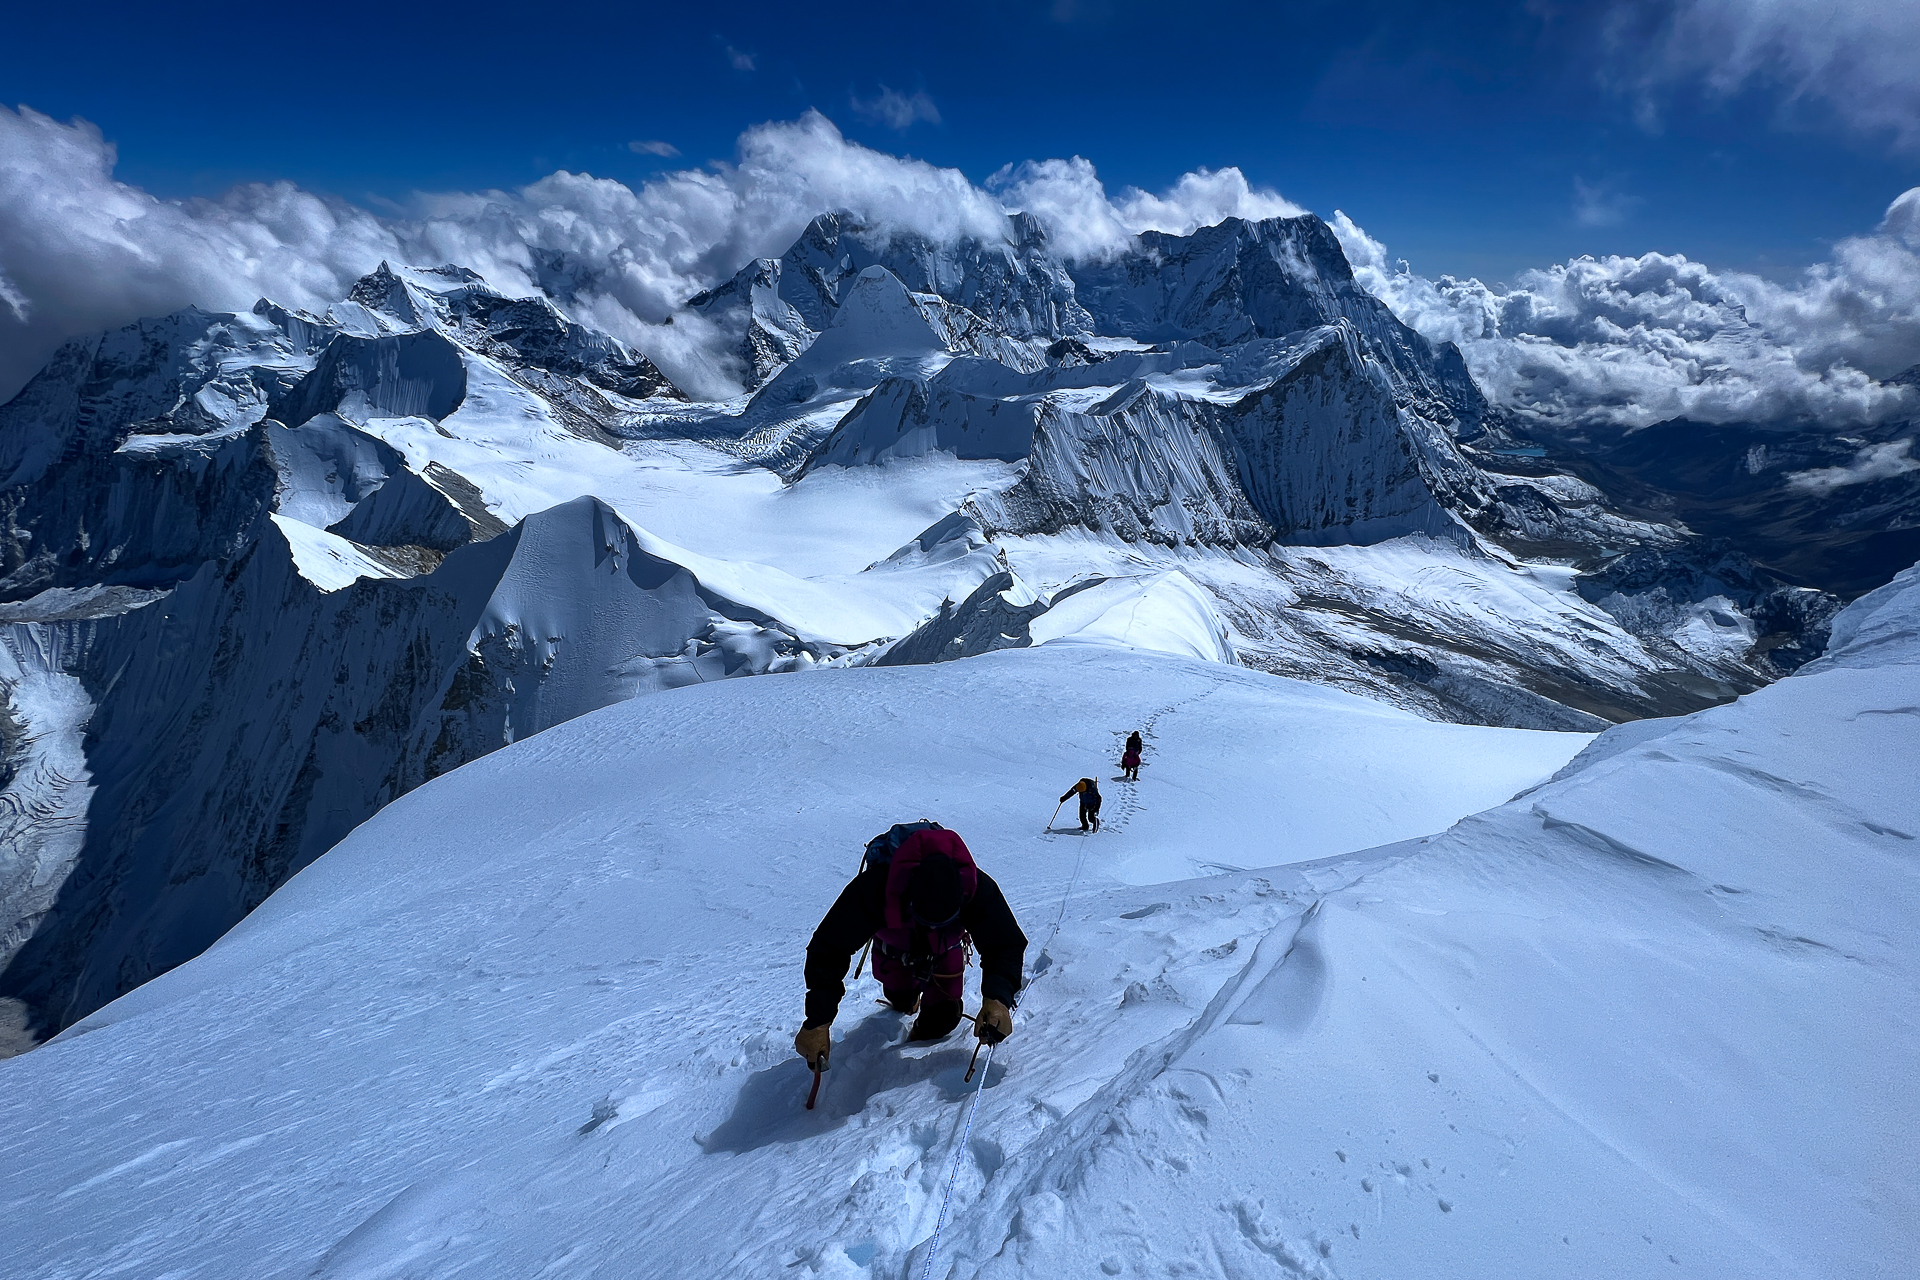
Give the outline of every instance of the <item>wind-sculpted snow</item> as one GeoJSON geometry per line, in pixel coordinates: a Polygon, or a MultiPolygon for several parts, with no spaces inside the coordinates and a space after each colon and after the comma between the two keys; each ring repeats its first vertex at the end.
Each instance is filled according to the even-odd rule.
{"type": "Polygon", "coordinates": [[[208,952],[0,1070],[0,1195],[22,1212],[12,1258],[28,1274],[119,1268],[337,1277],[574,1271],[824,1275],[1322,1277],[1890,1275],[1920,1247],[1920,1206],[1901,1136],[1920,1122],[1905,1076],[1920,1045],[1920,958],[1912,940],[1919,672],[1909,577],[1839,620],[1837,660],[1700,715],[1584,737],[1433,725],[1365,700],[1215,664],[1056,643],[953,663],[720,683],[604,709],[435,781],[370,820],[208,952]],[[802,1110],[809,1074],[793,1053],[805,939],[876,829],[924,813],[960,831],[1033,937],[1013,1035],[970,1083],[966,1038],[913,1047],[865,978],[843,1004],[818,1109],[802,1110]],[[1108,792],[1104,831],[1044,828],[1062,786],[1097,772],[1108,792]],[[1105,781],[1129,728],[1148,740],[1141,782],[1105,781]],[[933,1256],[931,1237],[951,1175],[954,1210],[933,1256]],[[974,1082],[984,1085],[967,1142],[961,1133],[974,1082]]]}
{"type": "Polygon", "coordinates": [[[1230,631],[1217,614],[1211,597],[1183,573],[1175,570],[1132,578],[1107,578],[1055,597],[1049,609],[1028,626],[1033,644],[1092,644],[1231,665],[1236,661],[1230,631]]]}
{"type": "Polygon", "coordinates": [[[1822,657],[1811,667],[1812,672],[1834,668],[1861,668],[1920,661],[1915,655],[1920,652],[1920,565],[1902,572],[1891,582],[1858,599],[1831,622],[1831,641],[1822,657]]]}
{"type": "Polygon", "coordinates": [[[1272,539],[1272,531],[1238,484],[1234,455],[1212,428],[1212,405],[1157,392],[1135,381],[1082,413],[1047,406],[1035,431],[1028,470],[1021,483],[1001,494],[976,496],[971,507],[991,534],[1049,534],[1077,526],[1111,534],[1125,542],[1218,545],[1260,545],[1272,539]]]}

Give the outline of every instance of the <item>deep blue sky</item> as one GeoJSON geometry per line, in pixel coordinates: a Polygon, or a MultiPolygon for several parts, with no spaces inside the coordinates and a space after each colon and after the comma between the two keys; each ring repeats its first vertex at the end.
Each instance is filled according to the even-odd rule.
{"type": "Polygon", "coordinates": [[[1367,0],[1296,4],[1150,4],[1081,0],[1036,5],[980,0],[948,6],[582,4],[564,7],[339,3],[179,9],[163,5],[11,5],[0,19],[0,101],[94,121],[120,149],[119,177],[164,196],[213,195],[236,181],[284,179],[363,203],[420,189],[515,186],[562,167],[638,183],[657,170],[729,156],[743,127],[819,108],[859,142],[962,169],[978,181],[1008,161],[1080,154],[1094,161],[1111,191],[1129,183],[1158,190],[1192,167],[1239,165],[1249,177],[1324,215],[1340,207],[1425,274],[1460,273],[1494,279],[1583,252],[1679,251],[1714,264],[1785,275],[1823,256],[1831,240],[1871,229],[1892,197],[1920,182],[1920,155],[1807,108],[1782,116],[1781,95],[1760,84],[1731,99],[1670,85],[1657,132],[1636,122],[1632,96],[1605,86],[1633,75],[1634,48],[1603,44],[1604,8],[1545,1],[1483,7],[1367,0]],[[854,109],[884,86],[930,97],[941,119],[896,130],[854,109]],[[657,138],[680,149],[677,161],[634,153],[627,143],[657,138]],[[1577,217],[1582,183],[1614,220],[1577,217]]]}

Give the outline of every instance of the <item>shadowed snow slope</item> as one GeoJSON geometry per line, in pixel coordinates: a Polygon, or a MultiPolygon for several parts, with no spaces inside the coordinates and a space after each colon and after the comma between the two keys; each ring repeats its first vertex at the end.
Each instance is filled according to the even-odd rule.
{"type": "Polygon", "coordinates": [[[990,1067],[934,1276],[1896,1276],[1920,1246],[1911,1135],[1920,1115],[1905,1079],[1920,1037],[1913,952],[1920,573],[1912,572],[1844,617],[1833,656],[1730,706],[1615,731],[1514,801],[1419,838],[1550,774],[1587,738],[1430,724],[1359,699],[1210,663],[1058,644],[927,667],[830,671],[690,688],[601,710],[455,771],[384,809],[205,953],[0,1069],[0,1186],[21,1274],[496,1275],[658,1275],[919,1276],[963,1118],[965,1043],[899,1049],[900,1022],[857,983],[843,1008],[821,1110],[800,1110],[808,1073],[792,1054],[803,940],[877,828],[925,813],[956,827],[1003,885],[1034,942],[1016,1033],[990,1067]],[[1149,741],[1143,782],[1108,784],[1107,831],[1092,838],[1039,828],[1061,786],[1109,761],[1135,725],[1149,741]]]}

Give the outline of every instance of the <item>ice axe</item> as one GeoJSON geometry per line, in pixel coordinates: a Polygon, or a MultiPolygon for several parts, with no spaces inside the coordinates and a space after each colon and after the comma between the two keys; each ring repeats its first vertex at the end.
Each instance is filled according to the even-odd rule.
{"type": "Polygon", "coordinates": [[[860,977],[863,970],[865,961],[872,945],[870,938],[867,945],[863,948],[853,976],[853,980],[857,981],[860,977]]]}
{"type": "Polygon", "coordinates": [[[822,1054],[811,1063],[813,1074],[813,1082],[804,1107],[809,1110],[814,1109],[820,1089],[824,1073],[828,1067],[828,1058],[826,1054],[822,1054]]]}
{"type": "MultiPolygon", "coordinates": [[[[998,1039],[990,1041],[983,1037],[976,1038],[976,1045],[970,1060],[968,1068],[963,1078],[963,1084],[970,1082],[975,1070],[981,1048],[994,1043],[999,1043],[998,1039]]],[[[969,1015],[962,1014],[965,1020],[972,1022],[978,1027],[980,1020],[984,1013],[984,1006],[981,1014],[969,1015]]]]}
{"type": "Polygon", "coordinates": [[[1049,820],[1047,824],[1047,829],[1051,830],[1053,822],[1057,817],[1059,811],[1064,805],[1065,802],[1064,797],[1057,805],[1053,815],[1049,820]]]}

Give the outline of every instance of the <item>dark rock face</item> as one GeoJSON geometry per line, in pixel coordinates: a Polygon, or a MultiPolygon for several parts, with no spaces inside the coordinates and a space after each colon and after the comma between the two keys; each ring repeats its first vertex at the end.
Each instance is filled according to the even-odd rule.
{"type": "Polygon", "coordinates": [[[1632,632],[1650,639],[1670,639],[1675,625],[1691,613],[1704,612],[1709,620],[1732,629],[1742,616],[1750,620],[1756,634],[1738,663],[1748,669],[1732,673],[1750,687],[1757,687],[1769,677],[1788,674],[1825,651],[1832,619],[1844,605],[1837,596],[1791,584],[1755,564],[1750,557],[1724,544],[1671,548],[1636,548],[1575,577],[1575,586],[1582,597],[1609,610],[1632,632]]]}
{"type": "Polygon", "coordinates": [[[256,534],[271,502],[275,480],[247,426],[275,387],[266,369],[232,374],[185,359],[191,349],[238,354],[258,344],[262,360],[277,354],[232,318],[188,311],[68,345],[12,402],[0,408],[0,600],[21,600],[45,589],[95,583],[162,587],[187,577],[205,560],[239,553],[256,534]]]}
{"type": "Polygon", "coordinates": [[[272,400],[268,415],[291,427],[298,427],[316,415],[340,410],[351,397],[363,405],[362,415],[390,417],[419,416],[437,420],[451,415],[465,399],[467,387],[466,369],[457,348],[438,331],[429,331],[371,338],[344,333],[336,335],[322,353],[314,369],[285,394],[272,400]]]}
{"type": "Polygon", "coordinates": [[[909,635],[894,643],[874,664],[882,666],[911,665],[954,660],[1009,648],[1028,647],[1032,642],[1027,630],[1033,619],[1047,611],[1052,602],[1038,599],[1023,605],[1011,604],[1006,594],[1016,589],[1012,573],[1002,572],[991,576],[957,605],[950,599],[943,601],[938,614],[909,635]]]}
{"type": "Polygon", "coordinates": [[[1090,319],[1076,301],[1073,278],[1051,252],[1042,224],[1025,214],[1011,216],[1006,239],[990,242],[970,238],[947,244],[862,224],[850,214],[834,213],[815,218],[781,259],[755,259],[726,283],[690,298],[687,305],[735,335],[748,389],[758,387],[804,351],[816,335],[832,326],[850,283],[870,266],[885,267],[910,291],[937,296],[965,313],[948,321],[959,332],[978,330],[984,340],[1051,338],[1092,332],[1090,319]]]}
{"type": "Polygon", "coordinates": [[[690,298],[687,305],[733,335],[742,367],[744,387],[755,389],[804,352],[816,334],[795,308],[780,295],[784,261],[779,259],[761,258],[750,263],[726,283],[690,298]]]}
{"type": "Polygon", "coordinates": [[[972,312],[1010,338],[1053,337],[1092,332],[1089,316],[1076,302],[1074,280],[1052,254],[1040,222],[1026,215],[1013,215],[1007,240],[993,244],[971,239],[943,245],[909,234],[890,234],[886,229],[861,225],[848,214],[829,214],[815,219],[782,259],[781,294],[816,332],[830,325],[845,283],[869,266],[885,266],[911,291],[935,294],[972,312]]]}
{"type": "Polygon", "coordinates": [[[562,377],[577,377],[593,385],[630,398],[686,398],[649,359],[625,348],[608,336],[567,320],[545,298],[507,298],[482,287],[450,293],[444,301],[464,343],[485,354],[498,357],[508,364],[539,369],[562,377]]]}

